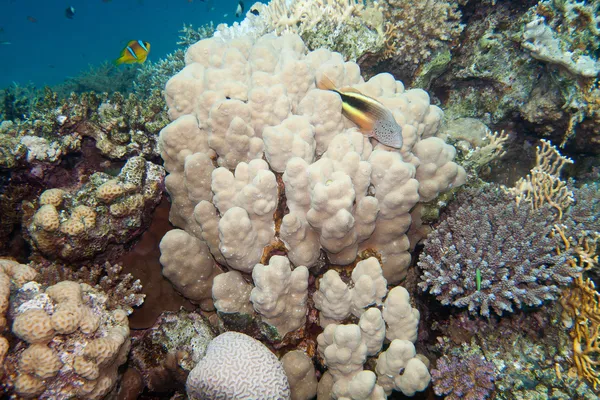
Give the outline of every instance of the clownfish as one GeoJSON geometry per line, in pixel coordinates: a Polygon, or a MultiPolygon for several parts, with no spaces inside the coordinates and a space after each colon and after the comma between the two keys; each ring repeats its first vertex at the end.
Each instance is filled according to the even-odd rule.
{"type": "Polygon", "coordinates": [[[128,43],[126,47],[121,51],[120,56],[115,62],[116,65],[137,63],[142,63],[146,61],[148,54],[150,50],[150,43],[139,40],[133,40],[128,43]]]}
{"type": "Polygon", "coordinates": [[[342,103],[342,112],[344,116],[357,125],[363,134],[374,138],[379,142],[387,146],[400,149],[403,143],[402,129],[397,123],[390,110],[374,98],[365,95],[353,88],[343,88],[337,89],[332,81],[324,74],[317,83],[317,87],[322,90],[327,90],[335,92],[341,97],[342,103]]]}

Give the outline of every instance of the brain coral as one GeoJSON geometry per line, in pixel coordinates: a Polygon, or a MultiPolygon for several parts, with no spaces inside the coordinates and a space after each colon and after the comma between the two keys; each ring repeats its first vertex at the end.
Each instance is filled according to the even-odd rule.
{"type": "Polygon", "coordinates": [[[142,157],[131,157],[116,177],[100,172],[91,175],[88,182],[80,187],[47,190],[41,194],[37,205],[30,209],[25,218],[28,239],[34,248],[47,257],[71,261],[89,259],[106,250],[109,246],[127,243],[143,231],[144,226],[149,222],[149,214],[161,199],[164,176],[164,168],[147,161],[142,157]]]}
{"type": "Polygon", "coordinates": [[[323,251],[333,264],[347,265],[353,262],[361,250],[372,250],[380,255],[385,278],[393,284],[404,278],[411,259],[407,234],[411,221],[409,210],[420,201],[432,201],[439,193],[464,183],[465,171],[453,162],[455,149],[434,136],[444,115],[438,107],[431,105],[427,93],[420,89],[407,90],[389,74],[380,74],[365,82],[356,63],[344,61],[342,55],[324,49],[308,52],[299,35],[285,34],[280,37],[268,35],[253,41],[247,38],[225,41],[219,38],[205,39],[191,46],[185,55],[186,67],[168,81],[165,90],[171,123],[161,131],[159,143],[167,171],[166,186],[172,201],[171,222],[204,242],[212,255],[223,267],[249,273],[273,247],[284,247],[293,266],[314,267],[323,251]],[[351,86],[377,99],[391,110],[402,130],[404,145],[400,151],[385,147],[361,134],[353,123],[343,117],[341,98],[333,92],[316,89],[316,81],[325,74],[338,86],[351,86]]]}
{"type": "Polygon", "coordinates": [[[289,384],[282,365],[274,354],[260,342],[246,335],[235,332],[226,332],[213,339],[209,345],[205,356],[190,373],[187,382],[187,393],[191,400],[234,399],[244,398],[269,400],[290,399],[290,393],[289,384]]]}

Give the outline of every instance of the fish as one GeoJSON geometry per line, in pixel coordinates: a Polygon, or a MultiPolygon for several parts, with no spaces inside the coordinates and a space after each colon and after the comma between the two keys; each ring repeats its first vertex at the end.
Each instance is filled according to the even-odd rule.
{"type": "Polygon", "coordinates": [[[403,143],[402,133],[402,129],[395,120],[391,111],[381,103],[373,98],[363,94],[359,91],[353,88],[336,88],[330,78],[323,74],[321,78],[317,83],[317,87],[322,90],[327,90],[335,92],[341,97],[343,115],[359,127],[362,133],[369,137],[373,137],[379,142],[387,146],[400,149],[403,143]]]}
{"type": "Polygon", "coordinates": [[[35,23],[37,23],[37,19],[35,17],[31,16],[27,16],[27,20],[30,22],[35,23]]]}
{"type": "Polygon", "coordinates": [[[243,14],[244,10],[244,4],[242,0],[239,0],[238,3],[235,14],[236,18],[238,18],[243,14]]]}
{"type": "Polygon", "coordinates": [[[13,44],[9,41],[0,41],[0,45],[10,45],[13,44]]]}
{"type": "Polygon", "coordinates": [[[75,15],[75,8],[72,6],[70,6],[66,8],[65,13],[66,18],[71,19],[73,19],[75,15]]]}
{"type": "Polygon", "coordinates": [[[148,54],[150,50],[150,43],[139,40],[131,40],[127,45],[121,52],[120,56],[115,62],[116,65],[124,64],[140,63],[140,64],[146,61],[148,54]]]}

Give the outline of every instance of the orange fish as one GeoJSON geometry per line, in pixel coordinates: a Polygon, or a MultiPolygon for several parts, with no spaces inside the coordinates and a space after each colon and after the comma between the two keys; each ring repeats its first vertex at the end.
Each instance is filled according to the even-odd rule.
{"type": "Polygon", "coordinates": [[[122,64],[142,63],[146,61],[148,54],[150,50],[150,43],[139,40],[131,40],[127,45],[121,52],[120,56],[115,62],[116,66],[122,64]]]}
{"type": "Polygon", "coordinates": [[[341,97],[342,103],[342,114],[358,126],[363,134],[374,138],[381,143],[387,146],[401,149],[403,142],[402,129],[396,121],[390,110],[377,100],[369,96],[364,95],[354,88],[336,88],[331,79],[324,74],[317,83],[317,87],[322,90],[327,90],[335,92],[341,97]]]}

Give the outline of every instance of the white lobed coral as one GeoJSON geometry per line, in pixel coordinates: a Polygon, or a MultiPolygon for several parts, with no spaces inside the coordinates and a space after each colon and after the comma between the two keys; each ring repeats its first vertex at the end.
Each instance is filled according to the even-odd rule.
{"type": "Polygon", "coordinates": [[[250,302],[250,296],[253,286],[245,281],[241,273],[237,271],[229,271],[214,278],[212,289],[212,295],[215,307],[220,313],[234,313],[253,314],[252,304],[250,302]]]}
{"type": "Polygon", "coordinates": [[[311,359],[307,355],[306,353],[300,350],[294,350],[285,354],[281,359],[282,364],[289,382],[291,393],[291,400],[309,400],[314,398],[317,392],[317,381],[315,369],[311,359]]]}
{"type": "Polygon", "coordinates": [[[348,380],[339,380],[334,383],[332,390],[333,398],[340,400],[385,400],[387,397],[382,387],[377,384],[377,376],[371,371],[365,370],[359,372],[350,379],[348,380]]]}
{"type": "Polygon", "coordinates": [[[164,276],[171,281],[175,288],[187,298],[198,304],[205,310],[213,310],[212,291],[213,279],[221,273],[210,254],[207,245],[201,240],[180,229],[175,229],[168,232],[163,238],[160,243],[161,256],[160,261],[163,267],[162,271],[164,276]]]}
{"type": "Polygon", "coordinates": [[[303,266],[296,267],[292,272],[289,260],[283,256],[272,256],[268,265],[259,264],[254,267],[252,275],[255,287],[250,294],[250,299],[257,313],[261,314],[263,321],[277,328],[279,335],[282,337],[289,332],[297,329],[304,325],[306,319],[308,292],[308,269],[303,266]]]}
{"type": "Polygon", "coordinates": [[[288,381],[281,363],[274,354],[260,342],[247,335],[235,332],[226,332],[213,339],[208,346],[206,354],[189,374],[186,385],[187,393],[190,399],[195,400],[229,399],[240,398],[272,400],[290,399],[290,390],[288,381]]]}
{"type": "Polygon", "coordinates": [[[388,326],[386,333],[386,337],[391,341],[395,339],[409,340],[414,343],[417,340],[418,326],[420,315],[419,311],[411,306],[410,301],[410,296],[407,290],[401,286],[397,286],[389,292],[384,304],[382,314],[388,326]]]}
{"type": "Polygon", "coordinates": [[[353,287],[351,288],[342,281],[338,272],[334,270],[327,271],[319,281],[319,289],[313,295],[315,306],[320,312],[320,324],[324,327],[331,323],[342,321],[352,315],[360,317],[366,308],[372,305],[382,305],[382,299],[387,295],[387,282],[383,276],[383,272],[379,263],[374,256],[357,263],[351,275],[353,287]]]}
{"type": "Polygon", "coordinates": [[[279,37],[268,35],[257,39],[243,38],[227,41],[217,38],[203,40],[191,46],[186,53],[186,67],[171,79],[166,87],[167,104],[173,122],[161,131],[161,150],[169,175],[165,183],[172,200],[171,221],[206,243],[216,260],[228,267],[249,273],[260,260],[266,248],[277,239],[284,241],[291,264],[314,267],[323,249],[332,263],[351,264],[361,250],[372,249],[380,254],[385,278],[392,284],[402,280],[410,263],[408,232],[411,220],[409,211],[418,201],[429,201],[439,193],[464,182],[464,170],[453,162],[453,148],[438,140],[426,140],[437,132],[443,113],[431,104],[427,93],[421,90],[407,90],[389,74],[380,74],[364,82],[357,64],[344,61],[340,54],[321,49],[309,53],[299,36],[286,34],[279,37]],[[336,93],[315,89],[315,82],[325,74],[338,86],[352,86],[381,102],[390,109],[403,131],[404,146],[399,152],[376,143],[358,132],[350,121],[343,116],[341,99],[336,93]],[[283,197],[287,206],[279,228],[274,220],[283,197]],[[280,183],[273,172],[283,174],[280,183]],[[215,170],[210,160],[220,167],[215,170]]]}
{"type": "Polygon", "coordinates": [[[360,327],[354,324],[344,325],[330,324],[325,329],[317,338],[319,354],[328,368],[329,373],[333,376],[335,381],[343,379],[350,379],[357,373],[363,370],[363,365],[367,358],[367,346],[362,338],[360,327]]]}
{"type": "Polygon", "coordinates": [[[382,386],[388,396],[394,390],[398,390],[407,396],[412,396],[418,391],[423,391],[429,384],[431,377],[426,366],[420,358],[418,358],[413,343],[407,340],[395,339],[391,343],[388,349],[380,354],[377,360],[376,371],[378,378],[378,384],[382,386]]]}

